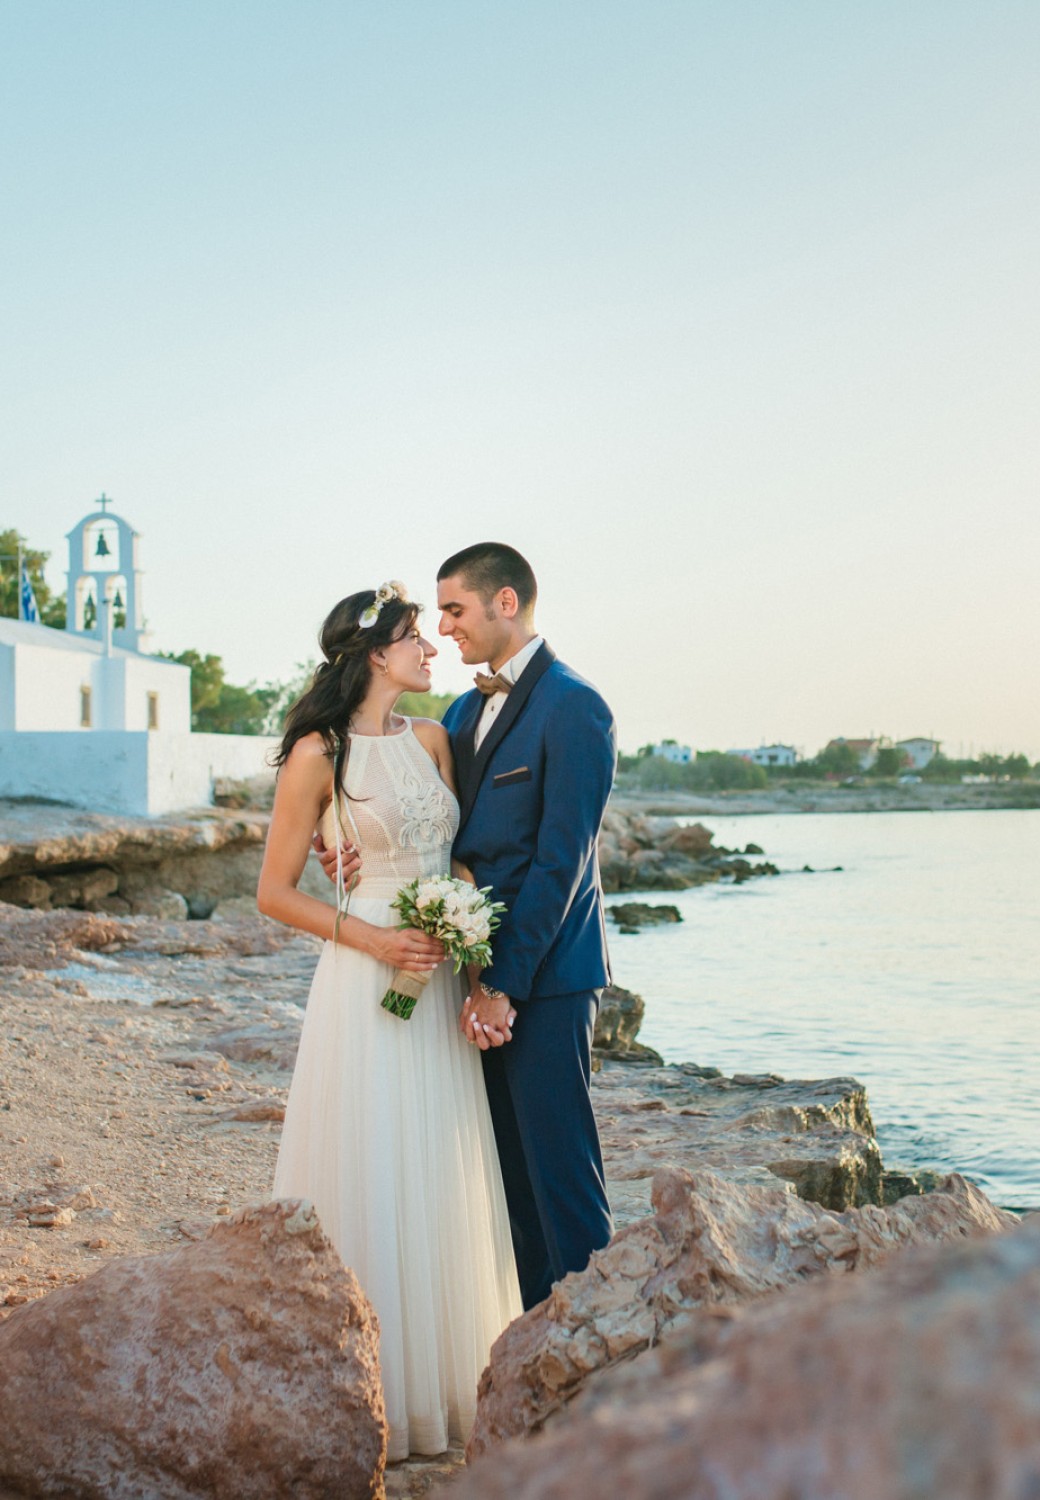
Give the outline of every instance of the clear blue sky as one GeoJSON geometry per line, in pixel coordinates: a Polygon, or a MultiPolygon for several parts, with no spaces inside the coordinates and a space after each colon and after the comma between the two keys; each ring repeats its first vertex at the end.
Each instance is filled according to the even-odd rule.
{"type": "MultiPolygon", "coordinates": [[[[2,256],[0,517],[63,560],[63,536],[103,488],[143,534],[146,610],[161,648],[218,651],[236,680],[279,677],[311,654],[320,618],[341,595],[396,575],[432,603],[436,566],[449,551],[485,536],[510,540],[532,558],[543,589],[542,626],[558,650],[608,694],[628,748],[669,733],[705,749],[783,738],[812,751],[834,734],[936,734],[951,748],[1024,748],[1040,758],[1038,503],[1040,5],[989,0],[786,0],[419,3],[8,0],[0,9],[2,256]]],[[[436,685],[457,690],[467,679],[448,644],[437,664],[436,685]]]]}

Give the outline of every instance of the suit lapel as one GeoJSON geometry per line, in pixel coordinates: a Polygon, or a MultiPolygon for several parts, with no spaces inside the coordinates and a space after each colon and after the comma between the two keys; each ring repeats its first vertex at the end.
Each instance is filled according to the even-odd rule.
{"type": "Polygon", "coordinates": [[[452,740],[460,802],[460,807],[465,807],[471,799],[470,788],[474,778],[475,740],[476,726],[485,701],[483,695],[474,690],[472,694],[472,702],[466,705],[452,740]]]}
{"type": "Polygon", "coordinates": [[[471,727],[468,713],[462,733],[465,737],[466,755],[465,774],[458,753],[456,759],[459,770],[459,784],[462,795],[461,820],[464,824],[471,810],[491,756],[516,721],[537,683],[556,659],[555,654],[547,644],[543,643],[510,692],[494,723],[477,751],[472,752],[476,723],[483,706],[483,697],[471,727]]]}

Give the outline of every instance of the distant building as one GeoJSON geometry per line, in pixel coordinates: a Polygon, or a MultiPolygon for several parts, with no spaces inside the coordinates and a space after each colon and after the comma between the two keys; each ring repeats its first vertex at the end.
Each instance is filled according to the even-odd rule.
{"type": "Polygon", "coordinates": [[[908,765],[915,770],[922,770],[940,753],[941,745],[938,741],[925,737],[918,737],[896,742],[895,748],[904,754],[908,765]]]}
{"type": "Polygon", "coordinates": [[[107,511],[111,502],[102,496],[100,513],[89,514],[70,533],[66,628],[62,630],[21,619],[0,618],[0,797],[45,798],[100,812],[154,815],[211,803],[215,779],[246,779],[264,771],[267,750],[278,741],[270,737],[192,733],[190,668],[146,654],[137,533],[120,517],[107,511]]]}
{"type": "Polygon", "coordinates": [[[726,752],[759,766],[766,767],[776,766],[787,767],[797,764],[799,757],[797,750],[791,746],[779,744],[760,746],[754,749],[736,749],[726,752]]]}
{"type": "Polygon", "coordinates": [[[680,745],[676,741],[667,740],[651,747],[652,756],[663,759],[674,764],[689,764],[694,757],[690,746],[680,745]]]}
{"type": "MultiPolygon", "coordinates": [[[[9,618],[0,618],[0,732],[138,731],[161,730],[189,734],[191,725],[190,669],[182,665],[112,646],[111,641],[9,618]]],[[[110,608],[103,603],[101,614],[110,617],[110,608]]]]}
{"type": "Polygon", "coordinates": [[[876,763],[878,751],[882,745],[882,741],[876,738],[860,739],[847,739],[843,737],[839,737],[828,742],[824,752],[844,746],[853,751],[857,757],[860,769],[864,771],[868,770],[876,763]]]}

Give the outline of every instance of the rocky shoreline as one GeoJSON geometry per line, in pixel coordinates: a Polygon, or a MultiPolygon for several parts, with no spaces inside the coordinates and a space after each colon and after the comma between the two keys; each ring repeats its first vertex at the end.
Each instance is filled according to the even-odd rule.
{"type": "MultiPolygon", "coordinates": [[[[0,802],[0,903],[41,910],[67,908],[120,916],[143,915],[172,920],[251,917],[270,813],[265,807],[210,808],[157,819],[108,817],[52,804],[0,802]]],[[[715,844],[712,832],[702,824],[677,821],[699,815],[826,811],[931,810],[1010,806],[1008,787],[921,787],[904,788],[833,788],[725,794],[717,797],[614,794],[605,818],[598,848],[604,887],[608,894],[678,890],[722,880],[741,882],[780,873],[756,844],[731,849],[715,844]]],[[[329,901],[332,892],[315,861],[308,862],[301,885],[311,894],[329,901]]]]}
{"type": "MultiPolygon", "coordinates": [[[[879,1389],[887,1391],[899,1350],[913,1354],[927,1303],[932,1348],[969,1337],[956,1306],[957,1253],[993,1299],[974,1313],[999,1325],[1009,1299],[1040,1308],[1040,1214],[1023,1227],[967,1183],[885,1170],[863,1087],[854,1079],[786,1080],[772,1074],[727,1076],[698,1062],[667,1066],[638,1040],[643,1001],[622,988],[608,993],[597,1030],[593,1095],[618,1233],[608,1248],[501,1336],[491,1356],[465,1475],[461,1450],[380,1471],[381,1408],[366,1301],[305,1211],[266,1209],[291,1071],[318,944],[257,917],[241,887],[256,868],[266,820],[261,813],[209,813],[150,828],[46,808],[35,829],[27,808],[0,845],[0,880],[38,879],[37,906],[0,905],[0,1368],[11,1372],[0,1396],[0,1495],[225,1494],[262,1495],[284,1493],[277,1475],[291,1473],[297,1495],[571,1496],[592,1482],[585,1461],[608,1454],[612,1483],[633,1500],[704,1493],[689,1476],[694,1440],[747,1500],[903,1493],[882,1465],[885,1434],[872,1428],[873,1469],[852,1441],[848,1463],[872,1475],[873,1491],[838,1476],[831,1489],[787,1480],[817,1440],[811,1406],[790,1416],[789,1468],[740,1471],[740,1442],[726,1446],[726,1422],[692,1419],[719,1381],[735,1380],[746,1424],[767,1426],[776,1396],[747,1366],[746,1349],[769,1348],[779,1379],[800,1390],[799,1339],[839,1352],[842,1332],[857,1328],[879,1389]],[[223,1430],[202,1422],[188,1447],[163,1439],[179,1411],[190,1428],[200,1408],[228,1403],[249,1439],[236,1443],[232,1468],[205,1460],[223,1430]],[[279,1327],[313,1327],[323,1390],[310,1388],[279,1327]],[[123,1367],[150,1397],[135,1411],[103,1372],[123,1367]],[[49,1369],[63,1396],[49,1424],[34,1423],[49,1369]],[[117,887],[92,898],[87,877],[101,867],[117,873],[117,887]],[[288,1434],[276,1400],[256,1392],[281,1392],[300,1431],[288,1434]],[[352,1414],[329,1443],[329,1401],[352,1414]],[[254,1406],[277,1431],[277,1442],[254,1425],[254,1406]],[[157,1325],[147,1308],[178,1308],[157,1325]],[[886,1347],[863,1330],[886,1329],[886,1347]],[[169,1356],[155,1367],[156,1338],[169,1356]]],[[[660,881],[734,878],[761,853],[718,850],[709,832],[612,812],[601,853],[618,882],[649,871],[660,881]]],[[[1040,1376],[1040,1317],[1025,1312],[1016,1334],[1040,1376]]],[[[939,1401],[956,1438],[956,1391],[939,1401]]],[[[1001,1452],[1033,1453],[1014,1434],[1001,1452]]],[[[1004,1390],[1000,1369],[985,1367],[992,1389],[1004,1390]]],[[[1004,1459],[982,1444],[993,1473],[1004,1459]]],[[[960,1497],[957,1479],[935,1495],[960,1497]]]]}
{"type": "MultiPolygon", "coordinates": [[[[0,803],[0,903],[44,911],[62,908],[90,911],[116,917],[147,916],[168,920],[200,920],[251,917],[255,912],[255,892],[270,815],[268,811],[211,809],[154,819],[108,817],[53,805],[0,803]]],[[[598,847],[604,886],[608,892],[682,889],[727,878],[737,882],[779,873],[754,844],[737,851],[715,845],[712,833],[700,824],[682,826],[673,818],[609,808],[598,847]]],[[[301,887],[321,899],[331,900],[331,887],[312,858],[304,872],[301,887]]]]}
{"type": "Polygon", "coordinates": [[[1040,780],[979,785],[954,783],[862,783],[847,785],[842,783],[792,782],[760,789],[707,793],[677,792],[636,792],[621,786],[615,790],[611,803],[619,812],[682,817],[812,813],[844,813],[1040,809],[1040,780]]]}

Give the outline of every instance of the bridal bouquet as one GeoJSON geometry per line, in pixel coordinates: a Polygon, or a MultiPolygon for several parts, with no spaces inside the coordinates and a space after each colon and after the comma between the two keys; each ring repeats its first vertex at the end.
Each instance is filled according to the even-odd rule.
{"type": "MultiPolygon", "coordinates": [[[[491,887],[478,889],[467,881],[447,876],[416,879],[399,891],[390,905],[402,915],[401,927],[413,927],[440,939],[457,975],[464,964],[475,963],[485,968],[491,961],[491,936],[500,923],[500,913],[506,910],[505,904],[489,900],[491,887]]],[[[410,1017],[428,978],[398,969],[380,1005],[405,1021],[410,1017]]]]}

